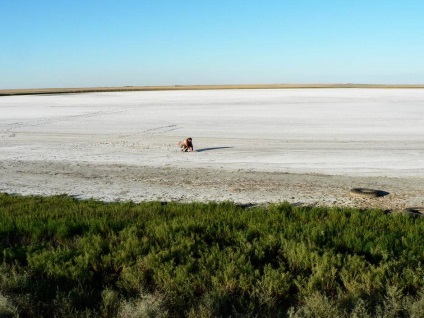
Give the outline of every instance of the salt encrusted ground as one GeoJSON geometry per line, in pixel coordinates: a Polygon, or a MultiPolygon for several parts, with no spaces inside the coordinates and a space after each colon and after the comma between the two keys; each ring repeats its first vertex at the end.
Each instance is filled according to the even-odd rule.
{"type": "Polygon", "coordinates": [[[217,201],[230,200],[239,203],[263,203],[285,201],[310,205],[372,206],[393,209],[424,204],[424,89],[275,89],[271,90],[220,90],[99,93],[0,97],[0,192],[49,195],[66,193],[83,198],[93,197],[105,200],[217,201]],[[376,199],[359,199],[348,197],[351,187],[367,187],[388,191],[389,195],[376,199]],[[192,136],[197,153],[180,153],[176,145],[179,139],[192,136]]]}

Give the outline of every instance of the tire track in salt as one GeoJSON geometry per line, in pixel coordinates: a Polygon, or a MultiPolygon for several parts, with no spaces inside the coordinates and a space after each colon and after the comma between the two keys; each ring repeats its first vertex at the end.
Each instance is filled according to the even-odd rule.
{"type": "Polygon", "coordinates": [[[47,125],[61,122],[77,120],[81,119],[85,119],[104,115],[120,113],[128,111],[128,109],[122,109],[124,110],[108,111],[102,111],[90,112],[82,114],[75,115],[61,116],[45,119],[38,119],[18,122],[7,124],[0,130],[0,134],[4,135],[8,135],[10,137],[14,137],[15,133],[14,130],[20,129],[28,127],[33,127],[47,125]]]}
{"type": "Polygon", "coordinates": [[[170,125],[162,126],[149,129],[143,131],[142,133],[151,135],[152,134],[158,134],[165,133],[171,131],[173,131],[179,129],[178,126],[179,125],[173,124],[170,125]]]}

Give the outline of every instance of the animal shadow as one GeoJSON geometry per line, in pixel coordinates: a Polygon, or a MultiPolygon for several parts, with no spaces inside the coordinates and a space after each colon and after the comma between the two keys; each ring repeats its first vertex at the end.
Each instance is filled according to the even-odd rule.
{"type": "Polygon", "coordinates": [[[209,148],[205,148],[197,149],[196,152],[201,152],[215,150],[223,149],[234,148],[232,147],[211,147],[209,148]]]}

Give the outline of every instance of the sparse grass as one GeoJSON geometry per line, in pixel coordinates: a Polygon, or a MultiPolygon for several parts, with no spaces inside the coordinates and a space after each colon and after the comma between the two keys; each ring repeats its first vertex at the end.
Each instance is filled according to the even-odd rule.
{"type": "Polygon", "coordinates": [[[0,311],[12,317],[18,314],[22,317],[243,317],[424,317],[424,218],[413,218],[403,215],[387,215],[378,210],[358,210],[342,208],[319,208],[295,207],[285,203],[266,207],[243,208],[231,203],[197,203],[185,204],[152,202],[144,203],[105,203],[92,200],[80,201],[67,196],[41,197],[23,197],[0,194],[0,311]]]}

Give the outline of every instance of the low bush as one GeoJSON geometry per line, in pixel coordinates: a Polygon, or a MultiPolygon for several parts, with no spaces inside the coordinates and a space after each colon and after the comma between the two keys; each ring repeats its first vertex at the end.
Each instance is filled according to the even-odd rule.
{"type": "Polygon", "coordinates": [[[195,203],[187,204],[152,202],[140,203],[108,203],[91,200],[82,201],[66,196],[40,197],[23,197],[0,194],[0,316],[23,317],[296,317],[424,317],[424,218],[412,218],[402,215],[388,215],[378,210],[297,207],[284,203],[260,207],[246,208],[230,203],[195,203]]]}

